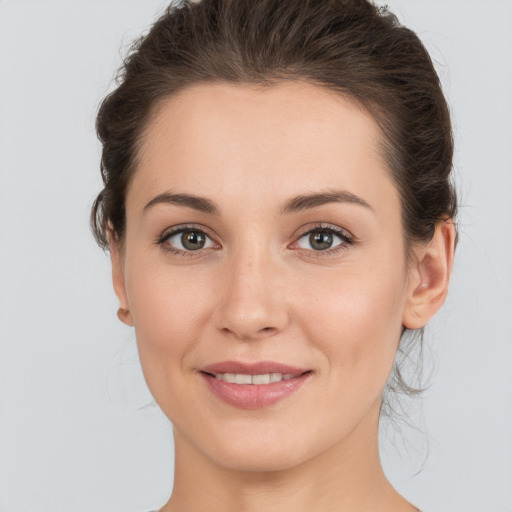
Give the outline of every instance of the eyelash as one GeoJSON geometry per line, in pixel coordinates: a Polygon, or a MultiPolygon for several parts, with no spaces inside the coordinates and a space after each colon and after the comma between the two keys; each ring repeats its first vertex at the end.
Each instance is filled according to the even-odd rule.
{"type": "Polygon", "coordinates": [[[336,226],[328,224],[319,223],[305,232],[298,236],[294,244],[303,238],[316,232],[327,233],[334,235],[341,239],[342,242],[331,248],[324,250],[316,250],[312,249],[308,251],[311,256],[319,258],[323,256],[328,256],[336,254],[341,251],[346,250],[350,245],[354,245],[355,241],[353,236],[346,231],[336,226]]]}
{"type": "Polygon", "coordinates": [[[203,235],[212,241],[212,237],[204,230],[195,225],[186,225],[178,226],[170,231],[162,234],[156,242],[165,252],[174,254],[180,256],[187,256],[192,257],[202,252],[209,249],[205,249],[194,251],[185,251],[177,248],[167,243],[170,238],[175,235],[187,231],[192,231],[203,235]]]}
{"type": "MultiPolygon", "coordinates": [[[[346,247],[355,244],[354,237],[344,230],[336,226],[320,223],[299,235],[293,243],[296,244],[299,240],[316,232],[329,233],[340,238],[342,242],[332,248],[324,250],[317,250],[311,249],[307,251],[315,257],[319,257],[336,254],[340,251],[348,249],[346,247]]],[[[192,231],[203,235],[212,241],[212,238],[205,230],[195,225],[183,225],[175,228],[169,232],[165,232],[157,239],[156,244],[160,246],[165,252],[174,254],[180,256],[187,256],[192,257],[202,252],[211,250],[210,248],[202,249],[195,251],[190,250],[186,251],[177,248],[167,243],[169,239],[177,234],[187,231],[192,231]]]]}

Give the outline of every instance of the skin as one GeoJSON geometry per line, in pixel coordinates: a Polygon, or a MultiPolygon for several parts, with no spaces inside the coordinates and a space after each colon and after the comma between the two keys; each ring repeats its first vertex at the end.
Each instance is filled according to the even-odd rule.
{"type": "Polygon", "coordinates": [[[127,230],[122,244],[110,236],[114,287],[122,307],[128,310],[122,321],[134,326],[145,379],[155,399],[174,426],[176,460],[173,495],[162,511],[186,512],[207,509],[213,511],[416,511],[387,481],[380,464],[377,439],[381,394],[391,371],[403,326],[414,329],[425,325],[445,300],[453,257],[454,231],[451,221],[440,222],[431,242],[413,247],[411,262],[407,261],[399,196],[378,148],[381,135],[373,118],[349,99],[307,83],[281,83],[266,89],[248,85],[220,83],[195,85],[162,102],[153,113],[143,137],[138,166],[126,196],[127,230]],[[205,365],[225,360],[252,361],[272,360],[312,370],[310,378],[292,396],[259,410],[243,410],[222,402],[208,390],[198,370],[205,365]],[[338,200],[283,214],[283,207],[294,197],[339,190],[363,200],[367,205],[338,200]],[[204,249],[177,254],[165,249],[181,248],[179,235],[162,241],[163,235],[184,224],[205,231],[209,237],[204,249]],[[186,205],[161,202],[144,207],[156,197],[164,193],[189,194],[213,201],[218,213],[204,212],[186,205]],[[307,231],[327,226],[341,228],[353,241],[333,236],[333,246],[327,250],[313,250],[307,231]]]}

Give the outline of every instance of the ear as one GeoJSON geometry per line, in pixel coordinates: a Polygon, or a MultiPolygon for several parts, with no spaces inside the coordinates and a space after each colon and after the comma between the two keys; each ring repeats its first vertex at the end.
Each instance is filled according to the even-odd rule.
{"type": "Polygon", "coordinates": [[[406,328],[417,329],[425,326],[440,308],[446,299],[453,262],[455,243],[455,229],[452,219],[446,219],[437,223],[432,240],[426,244],[417,246],[414,250],[414,260],[410,267],[409,274],[407,303],[404,312],[402,323],[406,328]]]}
{"type": "Polygon", "coordinates": [[[133,319],[130,310],[126,290],[124,274],[124,260],[119,241],[113,232],[109,231],[108,235],[111,261],[112,267],[112,276],[114,291],[119,301],[120,307],[123,311],[122,314],[118,314],[119,319],[128,326],[133,326],[133,319]]]}

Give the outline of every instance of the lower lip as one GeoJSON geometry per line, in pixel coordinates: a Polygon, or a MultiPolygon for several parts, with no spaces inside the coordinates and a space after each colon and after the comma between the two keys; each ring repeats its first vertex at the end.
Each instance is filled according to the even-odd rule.
{"type": "Polygon", "coordinates": [[[211,392],[224,402],[236,407],[244,409],[259,409],[273,404],[286,398],[299,389],[310,376],[312,372],[307,372],[291,379],[267,384],[238,384],[230,383],[203,372],[201,374],[209,388],[211,392]]]}

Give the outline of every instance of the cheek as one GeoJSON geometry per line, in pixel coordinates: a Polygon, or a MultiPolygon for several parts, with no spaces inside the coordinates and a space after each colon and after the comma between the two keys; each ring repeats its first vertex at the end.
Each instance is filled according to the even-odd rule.
{"type": "Polygon", "coordinates": [[[324,282],[312,281],[311,299],[305,300],[301,308],[304,312],[302,324],[303,328],[321,349],[334,368],[343,368],[342,375],[346,378],[352,378],[359,373],[363,375],[369,373],[379,374],[386,378],[391,369],[398,345],[402,327],[401,321],[405,300],[405,272],[394,265],[384,266],[354,269],[350,272],[334,272],[324,282]]]}
{"type": "Polygon", "coordinates": [[[138,261],[135,257],[130,263],[127,279],[127,293],[134,320],[137,342],[142,368],[149,388],[158,402],[169,399],[169,394],[164,392],[172,385],[180,386],[176,376],[188,369],[187,358],[196,346],[208,315],[206,314],[208,301],[203,284],[205,277],[195,270],[193,274],[189,269],[173,269],[164,265],[147,265],[148,259],[138,261]]]}

